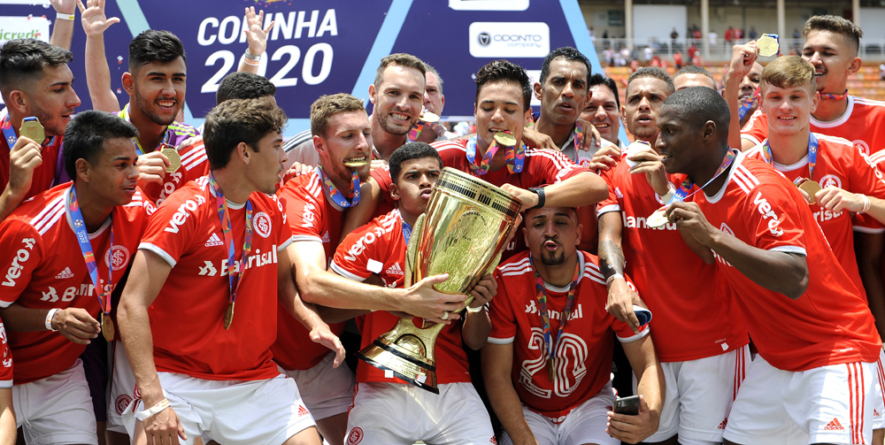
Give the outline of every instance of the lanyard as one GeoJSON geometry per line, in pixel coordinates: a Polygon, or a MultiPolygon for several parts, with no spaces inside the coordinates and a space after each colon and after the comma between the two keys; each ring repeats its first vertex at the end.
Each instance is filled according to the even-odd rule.
{"type": "Polygon", "coordinates": [[[577,283],[580,276],[580,260],[576,264],[574,276],[569,288],[565,306],[561,314],[559,328],[555,338],[551,339],[551,332],[549,316],[547,305],[547,296],[544,281],[535,268],[531,253],[529,256],[536,282],[536,296],[539,306],[539,313],[542,323],[543,333],[548,359],[548,373],[551,381],[555,381],[555,353],[565,327],[572,311],[574,307],[577,283]]]}
{"type": "Polygon", "coordinates": [[[576,121],[574,132],[574,144],[576,151],[581,150],[583,146],[584,142],[584,135],[583,128],[579,121],[576,121]]]}
{"type": "MultiPolygon", "coordinates": [[[[9,116],[7,114],[0,122],[0,129],[7,141],[10,152],[18,139],[12,126],[9,116]]],[[[23,123],[24,122],[36,120],[36,117],[27,117],[23,119],[23,123]]],[[[49,141],[48,145],[53,145],[55,141],[54,135],[49,141]]],[[[33,141],[41,145],[41,150],[43,145],[45,141],[33,141]]]]}
{"type": "MultiPolygon", "coordinates": [[[[129,110],[130,104],[127,104],[121,111],[116,114],[120,117],[131,123],[131,120],[129,116],[129,110]]],[[[140,156],[144,155],[146,151],[142,147],[137,137],[133,138],[134,143],[135,141],[137,155],[140,156]]],[[[162,147],[164,145],[170,145],[169,143],[170,137],[172,132],[167,128],[166,133],[162,142],[158,147],[162,147]]]]}
{"type": "MultiPolygon", "coordinates": [[[[816,160],[819,142],[813,133],[809,133],[808,155],[809,179],[813,180],[815,165],[816,167],[816,160]]],[[[765,161],[770,165],[774,162],[771,148],[767,139],[766,139],[763,145],[763,156],[765,161]]]]}
{"type": "Polygon", "coordinates": [[[758,98],[760,94],[760,89],[761,88],[757,87],[751,97],[742,103],[739,109],[739,120],[743,120],[751,108],[757,104],[758,98]]]}
{"type": "Polygon", "coordinates": [[[402,226],[402,230],[403,236],[405,240],[406,246],[410,242],[410,238],[412,234],[412,228],[403,218],[401,212],[399,213],[402,226]]]}
{"type": "MultiPolygon", "coordinates": [[[[79,244],[80,249],[86,264],[89,274],[94,285],[95,293],[99,301],[101,310],[104,315],[108,315],[111,310],[111,301],[109,294],[100,284],[98,276],[98,267],[89,238],[83,216],[78,203],[75,190],[71,185],[67,203],[73,222],[73,229],[79,244]]],[[[113,288],[112,276],[112,259],[107,260],[108,274],[107,289],[113,288]]],[[[111,219],[110,230],[110,243],[108,251],[113,255],[113,223],[111,219]]]]}
{"type": "Polygon", "coordinates": [[[228,265],[229,287],[230,291],[229,300],[229,305],[234,306],[238,289],[242,281],[240,276],[244,274],[245,267],[252,249],[252,242],[253,230],[252,219],[253,211],[251,201],[246,201],[246,219],[245,238],[241,260],[236,260],[233,238],[231,233],[232,227],[230,219],[230,212],[222,191],[218,187],[213,175],[209,174],[209,181],[215,193],[219,217],[221,222],[225,243],[228,247],[228,265]]]}
{"type": "MultiPolygon", "coordinates": [[[[479,167],[475,163],[477,148],[477,143],[475,135],[467,142],[467,158],[471,172],[479,176],[484,175],[489,171],[492,159],[501,146],[494,140],[481,160],[479,167]]],[[[519,140],[516,147],[510,147],[504,146],[505,150],[505,160],[508,170],[512,174],[522,172],[524,166],[525,154],[525,145],[519,140]]]]}
{"type": "Polygon", "coordinates": [[[689,190],[694,186],[694,182],[690,178],[686,178],[678,189],[666,204],[668,206],[674,202],[681,202],[696,193],[704,189],[708,185],[718,178],[731,165],[738,154],[738,149],[729,149],[729,150],[723,160],[713,177],[697,190],[689,194],[689,190]]]}
{"type": "Polygon", "coordinates": [[[408,142],[413,142],[417,140],[420,135],[423,131],[428,129],[432,130],[436,134],[437,138],[445,134],[445,128],[438,122],[429,122],[418,120],[414,126],[410,130],[408,136],[408,142]]]}
{"type": "Polygon", "coordinates": [[[848,96],[848,89],[846,89],[843,94],[825,93],[820,93],[820,97],[823,99],[838,100],[843,100],[847,98],[848,96]]]}
{"type": "Polygon", "coordinates": [[[352,190],[349,195],[350,199],[344,196],[338,188],[333,183],[329,177],[325,173],[322,167],[318,165],[319,173],[328,191],[329,195],[334,202],[341,207],[347,208],[357,206],[360,201],[360,185],[361,185],[358,172],[353,169],[352,178],[352,190]]]}

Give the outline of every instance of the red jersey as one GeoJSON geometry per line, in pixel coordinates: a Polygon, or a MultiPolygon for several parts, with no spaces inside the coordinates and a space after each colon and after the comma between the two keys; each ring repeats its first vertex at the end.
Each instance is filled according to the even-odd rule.
{"type": "Polygon", "coordinates": [[[1,319],[0,322],[0,349],[2,353],[0,356],[0,389],[7,388],[11,388],[13,384],[13,361],[11,352],[8,345],[7,336],[1,319]]]}
{"type": "Polygon", "coordinates": [[[383,216],[397,208],[397,202],[390,196],[390,185],[392,182],[389,171],[389,166],[385,163],[383,167],[371,170],[370,176],[379,184],[382,199],[378,204],[373,217],[383,216]]]}
{"type": "MultiPolygon", "coordinates": [[[[56,136],[47,141],[48,145],[43,145],[41,153],[42,163],[34,169],[31,187],[25,195],[25,199],[35,196],[51,188],[55,180],[57,164],[61,152],[63,140],[63,136],[56,136]]],[[[0,194],[4,191],[10,179],[10,155],[12,147],[6,137],[2,137],[0,141],[0,194]]],[[[7,124],[9,117],[4,116],[0,121],[0,126],[7,124]]]]}
{"type": "MultiPolygon", "coordinates": [[[[619,212],[623,226],[622,233],[622,247],[625,258],[625,271],[633,280],[653,314],[656,328],[652,335],[659,358],[663,362],[674,362],[694,360],[713,356],[746,345],[749,341],[741,318],[729,314],[729,302],[718,289],[720,285],[715,266],[706,264],[685,243],[674,222],[657,229],[647,226],[646,218],[665,204],[647,181],[645,174],[631,174],[627,162],[620,162],[609,174],[603,175],[609,185],[609,198],[599,204],[599,215],[610,212],[619,212]]],[[[685,179],[685,175],[669,175],[669,180],[677,186],[685,179]]]]}
{"type": "MultiPolygon", "coordinates": [[[[327,264],[331,259],[340,240],[343,221],[343,209],[337,206],[332,199],[328,199],[319,168],[310,173],[294,178],[286,183],[284,187],[277,191],[277,196],[283,206],[294,242],[322,242],[327,264]]],[[[271,349],[276,362],[286,370],[305,370],[317,365],[330,350],[324,346],[310,340],[308,330],[300,323],[295,321],[285,309],[281,307],[278,314],[278,332],[277,339],[271,349]]],[[[340,336],[344,332],[345,323],[329,324],[333,334],[340,336]]]]}
{"type": "MultiPolygon", "coordinates": [[[[604,278],[598,267],[598,257],[579,251],[579,266],[583,272],[579,278],[575,296],[575,304],[555,352],[557,367],[555,384],[550,381],[547,370],[547,356],[535,290],[536,282],[528,251],[519,254],[499,266],[495,272],[498,288],[497,295],[490,304],[491,331],[488,342],[494,344],[513,344],[513,360],[512,379],[519,398],[528,408],[559,422],[573,409],[600,392],[610,379],[614,334],[623,342],[634,341],[648,334],[649,330],[644,325],[637,336],[625,323],[618,321],[604,309],[608,294],[604,278]]],[[[551,334],[558,332],[561,315],[569,288],[559,288],[545,283],[551,334]]]]}
{"type": "MultiPolygon", "coordinates": [[[[858,193],[885,199],[885,182],[880,171],[861,150],[846,139],[827,136],[815,133],[818,143],[817,159],[814,171],[814,179],[823,187],[833,186],[854,193],[858,193]]],[[[816,203],[809,205],[814,218],[822,230],[838,261],[864,297],[866,296],[860,277],[855,253],[852,229],[852,215],[848,212],[836,213],[823,209],[816,203]]],[[[773,167],[791,181],[810,176],[807,156],[791,166],[773,163],[773,167]]],[[[866,231],[881,231],[882,226],[872,218],[864,218],[858,223],[866,231]]],[[[765,162],[764,148],[762,143],[746,153],[748,157],[765,162]]]]}
{"type": "Polygon", "coordinates": [[[177,148],[181,160],[181,164],[177,171],[172,173],[166,173],[162,184],[152,182],[147,184],[144,191],[147,197],[159,205],[170,195],[190,181],[196,180],[209,174],[209,165],[202,136],[198,135],[184,140],[177,148]]]}
{"type": "MultiPolygon", "coordinates": [[[[374,273],[381,278],[385,286],[392,288],[402,288],[404,283],[405,255],[407,246],[402,219],[398,210],[394,210],[389,213],[374,220],[347,235],[337,250],[330,268],[341,276],[357,281],[364,281],[374,273]]],[[[470,382],[467,357],[462,347],[461,323],[453,323],[443,328],[435,343],[435,354],[438,384],[470,382]]],[[[378,337],[394,327],[400,318],[385,311],[376,311],[356,318],[362,337],[361,348],[367,347],[378,337]]],[[[404,382],[393,377],[387,378],[384,371],[361,361],[358,364],[356,377],[358,382],[404,382]]]]}
{"type": "Polygon", "coordinates": [[[759,249],[804,255],[807,260],[809,283],[806,292],[796,300],[759,286],[716,254],[717,266],[736,297],[736,305],[747,322],[747,328],[760,354],[773,366],[786,371],[802,371],[824,366],[855,362],[876,362],[881,344],[870,312],[858,289],[839,264],[802,195],[792,183],[764,162],[747,158],[746,153],[740,153],[731,167],[725,185],[713,197],[698,193],[692,198],[700,207],[710,224],[748,244],[759,249]]]}
{"type": "MultiPolygon", "coordinates": [[[[278,285],[278,252],[283,252],[292,240],[280,203],[273,197],[255,191],[249,198],[253,208],[253,224],[252,251],[239,279],[239,289],[233,321],[228,331],[222,322],[229,303],[228,250],[223,233],[214,191],[205,177],[187,185],[165,200],[150,220],[144,239],[139,248],[157,254],[173,267],[149,311],[157,371],[178,373],[209,380],[255,380],[272,378],[280,374],[269,350],[277,336],[278,285]]],[[[242,258],[246,219],[246,206],[228,203],[236,259],[242,258]]]]}
{"type": "MultiPolygon", "coordinates": [[[[0,224],[0,271],[5,274],[0,287],[0,306],[5,307],[15,303],[23,307],[37,309],[64,309],[74,307],[81,308],[97,319],[100,309],[93,282],[90,276],[72,225],[72,219],[66,199],[73,184],[67,183],[41,193],[25,202],[0,224]]],[[[135,252],[147,222],[147,215],[153,211],[153,205],[137,190],[129,204],[115,208],[110,219],[89,236],[98,267],[98,276],[106,291],[111,291],[125,273],[131,256],[135,252]],[[112,270],[112,284],[107,284],[109,264],[112,270]],[[113,231],[113,251],[109,248],[113,231]]],[[[44,330],[33,332],[8,332],[9,345],[15,358],[15,384],[24,384],[54,375],[69,368],[85,350],[85,345],[74,344],[57,332],[44,330]]]]}
{"type": "MultiPolygon", "coordinates": [[[[849,96],[847,109],[841,117],[833,121],[825,122],[817,120],[812,116],[810,122],[810,130],[813,132],[847,139],[860,148],[864,154],[870,156],[885,149],[885,102],[876,101],[859,97],[849,96]]],[[[768,124],[767,117],[760,108],[751,117],[741,132],[741,137],[757,144],[768,138],[768,124]]]]}

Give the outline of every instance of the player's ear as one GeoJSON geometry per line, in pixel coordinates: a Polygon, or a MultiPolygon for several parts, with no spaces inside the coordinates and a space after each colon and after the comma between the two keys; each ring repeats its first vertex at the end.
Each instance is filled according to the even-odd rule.
{"type": "Polygon", "coordinates": [[[135,94],[134,77],[130,72],[125,72],[122,76],[121,81],[124,89],[128,94],[133,95],[135,94]]]}
{"type": "Polygon", "coordinates": [[[577,234],[576,238],[575,245],[580,245],[582,237],[583,227],[583,225],[579,223],[576,228],[577,232],[576,234],[577,234]]]}
{"type": "Polygon", "coordinates": [[[391,183],[389,187],[389,191],[390,195],[393,200],[397,201],[401,199],[401,196],[396,183],[391,183]]]}
{"type": "Polygon", "coordinates": [[[716,123],[711,120],[707,120],[704,124],[702,128],[703,138],[705,141],[713,138],[716,134],[716,123]]]}
{"type": "Polygon", "coordinates": [[[14,109],[21,114],[29,114],[28,97],[24,91],[20,90],[13,90],[9,95],[9,99],[7,103],[7,106],[14,109]]]}
{"type": "Polygon", "coordinates": [[[858,72],[862,66],[862,59],[859,57],[855,57],[851,62],[849,65],[848,70],[849,74],[854,74],[858,72]]]}
{"type": "Polygon", "coordinates": [[[325,143],[324,139],[318,135],[314,135],[313,137],[313,141],[315,150],[319,153],[326,151],[324,143],[325,143]]]}
{"type": "Polygon", "coordinates": [[[537,99],[540,100],[542,99],[542,87],[541,83],[537,82],[535,82],[533,86],[534,94],[537,99]]]}
{"type": "Polygon", "coordinates": [[[376,89],[373,83],[369,87],[368,91],[369,95],[369,99],[372,104],[375,104],[375,99],[376,89]]]}
{"type": "Polygon", "coordinates": [[[820,94],[818,91],[814,91],[813,95],[811,98],[812,101],[810,113],[814,113],[819,105],[820,101],[820,94]]]}
{"type": "Polygon", "coordinates": [[[89,179],[89,175],[91,170],[91,166],[87,160],[83,158],[80,158],[75,161],[75,168],[76,176],[75,180],[80,180],[84,181],[88,183],[89,179]]]}
{"type": "Polygon", "coordinates": [[[250,160],[251,156],[251,150],[246,143],[241,141],[235,148],[234,153],[243,164],[248,164],[250,160]]]}

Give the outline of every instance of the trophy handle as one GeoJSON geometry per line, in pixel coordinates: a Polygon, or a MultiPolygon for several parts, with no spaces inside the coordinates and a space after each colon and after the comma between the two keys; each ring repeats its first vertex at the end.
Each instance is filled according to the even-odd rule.
{"type": "Polygon", "coordinates": [[[418,246],[423,233],[424,223],[426,218],[426,214],[421,214],[418,218],[413,228],[407,248],[405,263],[404,287],[407,288],[411,286],[415,280],[414,279],[413,275],[416,270],[415,265],[417,254],[418,246]]]}

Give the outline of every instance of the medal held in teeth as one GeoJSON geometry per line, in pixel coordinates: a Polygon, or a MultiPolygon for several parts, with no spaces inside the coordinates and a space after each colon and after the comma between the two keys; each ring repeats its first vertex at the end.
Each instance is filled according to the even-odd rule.
{"type": "Polygon", "coordinates": [[[368,160],[364,157],[364,158],[360,160],[356,160],[352,159],[347,161],[344,163],[346,167],[351,168],[360,168],[368,164],[368,160]]]}
{"type": "Polygon", "coordinates": [[[511,133],[505,132],[497,132],[494,137],[495,140],[499,145],[509,147],[514,147],[516,144],[516,139],[511,133]]]}
{"type": "Polygon", "coordinates": [[[166,173],[174,173],[180,168],[181,164],[181,158],[178,152],[174,147],[164,144],[161,148],[160,153],[166,157],[170,161],[170,165],[166,169],[166,173]]]}

